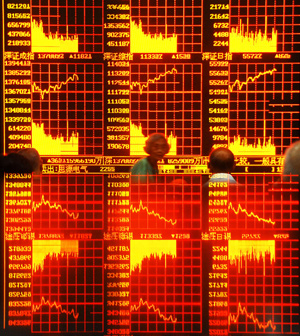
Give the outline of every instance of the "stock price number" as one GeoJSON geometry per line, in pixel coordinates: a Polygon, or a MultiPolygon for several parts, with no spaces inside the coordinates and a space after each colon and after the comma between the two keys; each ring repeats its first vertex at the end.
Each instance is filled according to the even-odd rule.
{"type": "Polygon", "coordinates": [[[220,47],[228,46],[229,45],[229,41],[222,41],[217,40],[213,41],[213,46],[220,47]]]}
{"type": "Polygon", "coordinates": [[[228,131],[228,127],[226,126],[210,126],[209,129],[210,132],[226,132],[228,131]]]}

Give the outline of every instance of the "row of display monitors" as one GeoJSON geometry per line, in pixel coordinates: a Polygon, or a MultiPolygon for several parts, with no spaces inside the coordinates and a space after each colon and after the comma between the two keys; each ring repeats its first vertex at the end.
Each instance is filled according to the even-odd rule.
{"type": "Polygon", "coordinates": [[[160,180],[151,184],[131,183],[130,174],[92,175],[63,175],[46,175],[34,180],[29,176],[6,178],[5,217],[4,318],[7,333],[22,330],[32,334],[62,333],[139,334],[209,334],[215,332],[233,335],[289,334],[297,335],[299,331],[299,292],[298,182],[282,182],[272,175],[233,175],[238,183],[230,186],[227,182],[210,182],[202,175],[184,175],[182,179],[175,175],[160,175],[160,180]]]}
{"type": "Polygon", "coordinates": [[[43,169],[39,175],[6,172],[1,175],[0,335],[141,335],[299,335],[299,189],[297,176],[282,177],[284,156],[290,145],[299,140],[300,4],[293,0],[198,0],[118,0],[106,1],[84,0],[27,0],[14,2],[2,0],[2,123],[0,141],[2,154],[6,154],[33,147],[37,149],[43,161],[43,169]],[[144,144],[152,133],[163,133],[171,149],[158,163],[158,175],[140,184],[131,178],[130,168],[145,155],[144,144]],[[235,155],[234,186],[226,180],[212,183],[208,166],[210,151],[222,147],[229,148],[235,155]]]}

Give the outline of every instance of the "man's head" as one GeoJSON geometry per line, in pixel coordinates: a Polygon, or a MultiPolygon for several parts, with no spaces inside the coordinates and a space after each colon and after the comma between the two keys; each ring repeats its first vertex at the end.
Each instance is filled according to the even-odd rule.
{"type": "Polygon", "coordinates": [[[32,168],[32,172],[39,174],[41,173],[42,167],[43,162],[38,152],[35,148],[25,148],[27,149],[22,149],[18,151],[18,154],[21,155],[27,159],[30,163],[32,168]]]}
{"type": "Polygon", "coordinates": [[[285,156],[283,168],[283,175],[296,175],[298,176],[293,179],[300,181],[300,140],[290,145],[292,146],[290,146],[285,152],[285,156]]]}
{"type": "Polygon", "coordinates": [[[228,149],[226,148],[217,148],[211,152],[209,158],[208,167],[213,174],[216,173],[230,173],[234,170],[235,166],[235,162],[233,153],[228,149]]]}
{"type": "Polygon", "coordinates": [[[9,173],[22,173],[20,174],[27,173],[32,173],[32,166],[30,161],[25,157],[24,156],[14,152],[13,152],[6,155],[0,157],[1,166],[0,170],[2,174],[2,172],[9,173]]]}

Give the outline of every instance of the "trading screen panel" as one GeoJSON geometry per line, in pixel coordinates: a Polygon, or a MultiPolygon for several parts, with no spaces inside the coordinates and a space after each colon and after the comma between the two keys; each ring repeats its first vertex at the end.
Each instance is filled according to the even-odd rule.
{"type": "Polygon", "coordinates": [[[226,335],[299,335],[299,184],[292,175],[282,180],[284,154],[291,144],[299,139],[300,62],[300,4],[293,0],[173,0],[104,0],[29,0],[13,2],[2,0],[2,113],[1,143],[3,155],[32,147],[37,149],[43,161],[42,172],[38,175],[26,173],[4,173],[1,177],[1,246],[0,335],[6,335],[226,335]],[[134,180],[129,171],[137,161],[146,156],[145,143],[152,133],[163,133],[171,149],[158,163],[159,174],[148,183],[134,180]],[[236,166],[232,175],[238,183],[233,187],[226,182],[209,183],[210,172],[207,166],[211,149],[226,147],[234,153],[236,166]]]}

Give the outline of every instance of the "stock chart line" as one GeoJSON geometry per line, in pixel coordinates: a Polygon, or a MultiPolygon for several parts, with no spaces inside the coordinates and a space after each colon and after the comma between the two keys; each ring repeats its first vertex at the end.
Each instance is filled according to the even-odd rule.
{"type": "Polygon", "coordinates": [[[228,91],[230,95],[229,110],[230,108],[232,118],[229,119],[229,138],[235,140],[229,144],[230,150],[235,150],[234,155],[257,155],[261,156],[284,155],[285,151],[292,142],[296,141],[296,136],[299,132],[298,117],[299,113],[296,106],[290,106],[290,104],[298,103],[299,99],[299,82],[294,80],[296,72],[299,72],[299,66],[294,64],[282,63],[235,64],[230,67],[230,74],[229,83],[232,85],[238,78],[241,82],[233,88],[233,92],[228,91]],[[257,74],[266,74],[253,83],[248,81],[248,85],[242,87],[242,90],[238,90],[238,85],[245,85],[249,76],[254,79],[257,74]],[[287,132],[285,125],[289,124],[287,132]],[[260,94],[261,100],[257,99],[260,94]],[[296,102],[296,94],[298,99],[296,102]]]}
{"type": "Polygon", "coordinates": [[[139,87],[134,90],[130,90],[130,120],[137,128],[140,123],[143,129],[143,134],[146,135],[153,133],[164,133],[166,127],[169,135],[172,130],[173,138],[177,137],[176,144],[176,151],[175,155],[181,155],[200,154],[201,150],[201,145],[196,145],[201,133],[202,115],[199,111],[202,99],[201,83],[202,81],[202,66],[196,67],[181,63],[164,64],[160,63],[149,62],[149,64],[132,64],[130,68],[130,84],[137,82],[137,83],[146,84],[148,79],[153,79],[160,74],[164,74],[174,68],[177,70],[176,74],[169,74],[147,88],[143,88],[143,94],[140,94],[139,87]],[[157,91],[152,87],[157,87],[157,91]]]}
{"type": "Polygon", "coordinates": [[[149,305],[147,301],[145,301],[141,298],[138,305],[132,305],[130,310],[132,311],[136,311],[140,309],[142,305],[143,306],[147,306],[148,310],[153,309],[155,313],[157,313],[161,319],[162,318],[164,321],[168,321],[174,323],[178,322],[177,321],[177,318],[173,318],[173,316],[171,315],[168,317],[167,317],[161,313],[160,309],[155,307],[154,304],[150,305],[149,305]]]}
{"type": "Polygon", "coordinates": [[[42,297],[41,302],[40,304],[34,305],[33,306],[32,310],[34,313],[41,309],[42,306],[48,305],[50,308],[50,309],[54,307],[59,311],[68,315],[74,315],[72,316],[76,319],[78,319],[79,313],[75,313],[74,309],[73,309],[70,311],[67,310],[62,308],[62,305],[58,304],[55,300],[53,303],[49,303],[51,302],[48,300],[46,302],[44,297],[42,297]]]}
{"type": "Polygon", "coordinates": [[[236,315],[230,313],[228,317],[228,324],[229,326],[234,323],[238,323],[238,319],[241,314],[252,320],[254,324],[258,324],[256,325],[261,329],[266,329],[269,327],[271,327],[274,332],[276,329],[276,327],[270,319],[266,324],[259,322],[258,318],[255,318],[253,313],[251,313],[249,314],[246,309],[246,307],[242,308],[242,306],[240,302],[238,305],[238,310],[236,315]]]}
{"type": "Polygon", "coordinates": [[[52,88],[54,93],[56,91],[57,91],[61,89],[63,85],[65,85],[70,81],[75,81],[75,79],[79,80],[79,78],[77,74],[72,74],[74,75],[70,77],[65,81],[63,81],[59,84],[54,85],[50,85],[48,89],[43,89],[45,90],[40,89],[34,82],[32,85],[32,91],[35,92],[39,92],[42,98],[43,100],[46,93],[49,94],[52,88]]]}
{"type": "Polygon", "coordinates": [[[268,70],[264,72],[259,72],[259,74],[253,77],[249,77],[245,80],[247,81],[241,82],[241,81],[237,79],[232,85],[229,85],[229,91],[232,92],[234,87],[237,85],[238,85],[238,90],[241,90],[243,86],[248,84],[249,81],[251,81],[253,82],[260,77],[265,75],[268,74],[272,75],[273,73],[277,71],[276,67],[271,70],[268,70]]]}
{"type": "Polygon", "coordinates": [[[270,217],[269,219],[262,218],[252,212],[252,210],[249,214],[246,209],[242,208],[240,204],[239,204],[237,209],[234,208],[232,202],[229,202],[228,209],[231,210],[237,215],[241,212],[247,214],[245,215],[249,217],[253,217],[255,218],[259,221],[261,221],[275,225],[275,221],[272,221],[270,217]]]}
{"type": "Polygon", "coordinates": [[[42,195],[41,200],[39,203],[36,203],[34,200],[32,204],[33,211],[35,211],[43,205],[45,205],[49,206],[50,209],[54,209],[59,210],[64,213],[65,213],[70,217],[74,219],[77,219],[79,216],[79,214],[76,214],[76,216],[73,212],[69,212],[67,209],[61,208],[63,207],[59,204],[55,203],[51,205],[49,201],[47,200],[46,202],[44,195],[42,195]]]}
{"type": "Polygon", "coordinates": [[[145,210],[146,211],[148,215],[152,215],[159,218],[159,219],[163,220],[167,223],[171,223],[173,225],[177,224],[177,220],[167,219],[163,216],[161,216],[158,212],[157,214],[154,210],[150,211],[149,210],[147,206],[143,206],[142,200],[140,200],[138,209],[131,204],[130,206],[130,210],[134,213],[137,213],[141,211],[141,210],[145,210]]]}
{"type": "Polygon", "coordinates": [[[160,74],[156,77],[152,79],[149,79],[146,84],[140,84],[142,83],[135,81],[137,82],[132,82],[132,85],[131,83],[130,87],[133,91],[134,86],[140,88],[138,89],[141,95],[143,93],[143,89],[148,87],[150,83],[155,83],[155,82],[160,80],[163,77],[167,76],[167,74],[175,74],[177,73],[177,69],[176,68],[172,68],[171,70],[164,72],[166,73],[160,74]]]}
{"type": "Polygon", "coordinates": [[[80,64],[76,62],[71,64],[52,63],[48,64],[43,63],[33,64],[33,76],[30,88],[35,82],[35,89],[32,89],[32,98],[33,102],[32,107],[34,123],[39,126],[34,127],[35,135],[32,139],[39,147],[38,152],[42,151],[46,155],[76,155],[97,153],[101,155],[104,149],[103,136],[101,132],[103,125],[103,112],[95,113],[95,109],[98,110],[103,99],[103,69],[102,64],[80,64]],[[81,99],[81,94],[85,95],[85,104],[79,108],[81,99]],[[43,138],[41,140],[36,138],[36,135],[43,138]],[[85,91],[89,88],[90,92],[85,91]]]}

